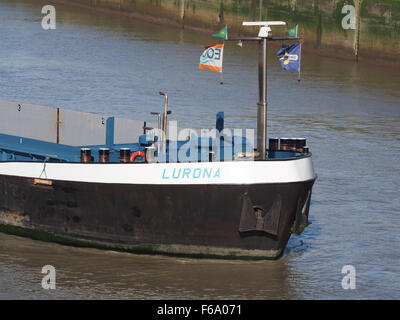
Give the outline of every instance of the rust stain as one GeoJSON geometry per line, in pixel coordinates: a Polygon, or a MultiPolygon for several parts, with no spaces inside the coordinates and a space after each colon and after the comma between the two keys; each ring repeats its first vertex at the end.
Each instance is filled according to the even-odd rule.
{"type": "Polygon", "coordinates": [[[64,231],[67,232],[70,230],[70,226],[69,225],[65,220],[63,224],[64,226],[64,231]]]}
{"type": "Polygon", "coordinates": [[[6,224],[17,226],[23,226],[30,220],[29,217],[20,212],[0,212],[0,222],[2,222],[6,224]]]}

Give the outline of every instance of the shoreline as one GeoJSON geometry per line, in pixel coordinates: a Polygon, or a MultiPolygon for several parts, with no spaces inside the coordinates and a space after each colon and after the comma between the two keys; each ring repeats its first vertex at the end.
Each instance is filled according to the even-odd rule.
{"type": "MultiPolygon", "coordinates": [[[[122,17],[131,20],[137,19],[142,21],[173,28],[190,30],[204,34],[211,34],[219,31],[213,27],[197,26],[176,21],[174,19],[162,17],[158,17],[142,12],[130,12],[100,7],[95,7],[80,3],[62,0],[52,0],[45,3],[61,4],[67,7],[78,8],[88,12],[117,17],[122,17]]],[[[313,42],[305,42],[303,45],[303,53],[312,53],[319,56],[348,61],[352,61],[356,63],[395,68],[400,68],[400,60],[390,59],[377,56],[374,56],[374,53],[366,56],[359,56],[358,58],[343,47],[333,45],[321,47],[317,47],[313,42]]],[[[234,37],[239,33],[233,33],[234,37]]]]}

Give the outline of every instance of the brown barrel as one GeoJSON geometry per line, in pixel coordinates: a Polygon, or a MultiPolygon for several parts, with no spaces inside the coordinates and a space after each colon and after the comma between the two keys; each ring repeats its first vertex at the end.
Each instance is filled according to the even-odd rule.
{"type": "Polygon", "coordinates": [[[303,151],[303,149],[306,145],[306,139],[304,138],[297,138],[296,141],[296,151],[302,153],[303,151]]]}
{"type": "Polygon", "coordinates": [[[131,152],[130,148],[121,148],[120,151],[120,162],[125,163],[126,163],[130,162],[130,158],[131,152]]]}
{"type": "Polygon", "coordinates": [[[288,143],[287,141],[288,146],[288,150],[292,151],[296,151],[296,145],[297,139],[295,138],[294,138],[287,139],[288,143]]]}
{"type": "Polygon", "coordinates": [[[269,138],[269,148],[267,148],[271,151],[275,151],[279,150],[279,139],[277,138],[269,138]]]}
{"type": "Polygon", "coordinates": [[[281,138],[280,141],[280,150],[285,151],[289,150],[289,140],[291,139],[285,138],[281,138]]]}
{"type": "Polygon", "coordinates": [[[102,163],[108,163],[109,161],[109,148],[100,148],[99,151],[99,162],[102,163]]]}
{"type": "Polygon", "coordinates": [[[81,148],[81,162],[86,163],[92,162],[91,161],[91,149],[89,148],[81,148]]]}

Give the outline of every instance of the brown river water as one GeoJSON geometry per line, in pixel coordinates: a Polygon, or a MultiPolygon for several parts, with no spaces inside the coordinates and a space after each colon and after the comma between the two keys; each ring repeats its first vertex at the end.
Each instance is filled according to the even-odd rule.
{"type": "MultiPolygon", "coordinates": [[[[315,169],[319,177],[314,187],[310,215],[311,225],[299,236],[292,236],[282,258],[275,261],[246,261],[204,260],[132,254],[70,247],[0,234],[0,299],[337,299],[400,299],[400,70],[310,55],[303,55],[303,80],[298,84],[297,74],[280,70],[279,62],[274,55],[278,48],[269,48],[269,82],[268,129],[271,136],[306,136],[313,155],[315,169]],[[53,265],[56,270],[56,290],[44,290],[41,285],[43,265],[53,265]],[[342,286],[342,267],[351,264],[356,270],[356,288],[344,290],[342,286]]],[[[196,69],[203,46],[219,41],[204,34],[80,10],[57,5],[57,29],[45,31],[41,27],[41,1],[0,0],[0,98],[151,121],[150,111],[159,111],[163,105],[158,91],[168,91],[173,118],[182,127],[211,128],[217,111],[225,111],[226,127],[256,128],[257,72],[257,51],[255,46],[246,44],[241,49],[233,43],[226,44],[224,60],[224,85],[219,85],[219,74],[196,69]]]]}

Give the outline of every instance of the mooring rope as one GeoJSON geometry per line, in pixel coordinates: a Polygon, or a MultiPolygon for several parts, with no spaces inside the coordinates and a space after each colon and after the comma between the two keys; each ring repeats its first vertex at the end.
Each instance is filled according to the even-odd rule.
{"type": "Polygon", "coordinates": [[[41,178],[43,173],[45,174],[45,178],[47,179],[46,166],[46,161],[47,163],[50,159],[50,157],[46,157],[43,163],[44,165],[41,173],[39,177],[39,179],[41,178]]]}

